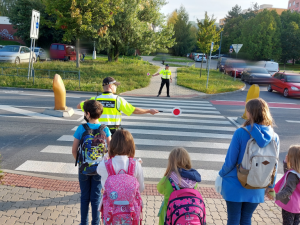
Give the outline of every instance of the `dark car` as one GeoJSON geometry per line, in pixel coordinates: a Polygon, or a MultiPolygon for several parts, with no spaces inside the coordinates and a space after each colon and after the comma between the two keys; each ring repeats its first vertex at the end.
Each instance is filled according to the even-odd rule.
{"type": "Polygon", "coordinates": [[[227,59],[226,57],[221,57],[218,59],[217,66],[217,70],[218,68],[220,72],[223,72],[224,70],[224,66],[227,59]]]}
{"type": "Polygon", "coordinates": [[[245,68],[241,75],[241,80],[246,82],[250,84],[269,84],[271,79],[271,75],[269,73],[265,68],[255,67],[249,67],[245,68]]]}
{"type": "Polygon", "coordinates": [[[300,96],[300,74],[288,73],[284,73],[278,72],[273,75],[271,79],[272,79],[271,82],[268,87],[268,91],[271,92],[274,90],[283,94],[284,97],[295,96],[300,96]]]}
{"type": "Polygon", "coordinates": [[[241,74],[242,72],[247,66],[246,62],[243,60],[226,60],[226,62],[224,66],[224,73],[227,74],[231,75],[233,77],[241,77],[241,74]]]}

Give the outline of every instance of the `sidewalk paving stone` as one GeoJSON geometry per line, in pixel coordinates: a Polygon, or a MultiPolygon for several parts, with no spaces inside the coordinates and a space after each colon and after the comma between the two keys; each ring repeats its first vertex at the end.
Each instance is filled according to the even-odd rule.
{"type": "MultiPolygon", "coordinates": [[[[78,182],[72,181],[65,182],[62,187],[57,186],[55,190],[50,190],[53,183],[60,183],[60,181],[51,179],[39,178],[35,178],[35,186],[42,187],[41,189],[33,188],[32,182],[24,182],[24,181],[32,178],[31,176],[19,175],[17,176],[7,172],[1,181],[3,185],[0,185],[0,196],[3,196],[0,206],[0,224],[11,225],[23,224],[28,224],[32,225],[39,224],[45,225],[50,224],[58,224],[71,225],[80,223],[80,196],[78,182]],[[73,192],[67,192],[65,186],[71,184],[73,192]],[[51,185],[44,186],[45,182],[51,185]],[[19,199],[13,198],[17,195],[19,199]],[[5,196],[5,201],[2,200],[5,196]]],[[[204,201],[206,205],[207,225],[227,224],[227,219],[226,204],[220,195],[216,193],[212,187],[199,187],[198,189],[204,198],[204,201]]],[[[163,198],[157,191],[155,184],[145,184],[145,191],[141,193],[144,205],[143,212],[143,224],[148,225],[153,225],[158,224],[159,218],[157,217],[163,198]]],[[[253,215],[252,222],[253,225],[273,224],[277,225],[282,224],[281,209],[266,199],[267,201],[259,205],[253,215]]],[[[91,209],[89,219],[91,222],[91,209]]]]}

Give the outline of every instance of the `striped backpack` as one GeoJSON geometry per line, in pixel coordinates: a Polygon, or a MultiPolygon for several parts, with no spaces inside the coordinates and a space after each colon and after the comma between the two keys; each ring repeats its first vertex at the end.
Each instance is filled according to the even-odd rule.
{"type": "Polygon", "coordinates": [[[132,158],[129,158],[129,164],[127,174],[124,170],[120,170],[118,174],[115,173],[112,163],[112,159],[105,160],[105,165],[108,173],[108,177],[104,185],[105,189],[103,196],[103,202],[101,210],[102,214],[102,218],[105,225],[115,225],[119,224],[130,225],[136,225],[141,224],[142,220],[142,199],[139,190],[139,184],[134,174],[135,170],[136,160],[132,158]]]}
{"type": "Polygon", "coordinates": [[[173,191],[170,196],[168,203],[165,221],[165,225],[205,225],[206,223],[206,214],[205,205],[202,197],[198,190],[188,188],[180,189],[176,183],[174,182],[172,178],[168,178],[173,188],[173,191]]]}

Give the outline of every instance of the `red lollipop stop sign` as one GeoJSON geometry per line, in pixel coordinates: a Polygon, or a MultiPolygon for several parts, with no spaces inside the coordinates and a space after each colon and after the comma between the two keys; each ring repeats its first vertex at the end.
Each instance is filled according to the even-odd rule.
{"type": "Polygon", "coordinates": [[[174,108],[172,111],[173,115],[176,117],[180,116],[181,114],[181,109],[179,108],[174,108]]]}

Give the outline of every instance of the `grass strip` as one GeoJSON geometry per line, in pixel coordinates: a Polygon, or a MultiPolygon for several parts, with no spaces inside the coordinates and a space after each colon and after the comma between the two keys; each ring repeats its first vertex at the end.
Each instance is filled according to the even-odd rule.
{"type": "Polygon", "coordinates": [[[279,64],[280,71],[290,71],[298,73],[300,72],[300,64],[294,64],[296,65],[290,64],[286,64],[286,66],[283,65],[285,64],[279,64]]]}
{"type": "Polygon", "coordinates": [[[234,78],[227,75],[222,74],[217,70],[210,70],[208,88],[206,88],[207,75],[205,69],[202,70],[202,75],[200,79],[200,68],[187,67],[177,68],[177,84],[184,87],[198,91],[208,94],[213,94],[229,92],[235,91],[240,89],[245,85],[239,80],[234,81],[234,78]]]}
{"type": "Polygon", "coordinates": [[[79,89],[78,75],[76,66],[76,62],[72,61],[67,62],[59,61],[51,61],[34,63],[35,73],[35,82],[33,85],[33,78],[27,79],[28,69],[28,63],[23,63],[17,66],[10,63],[1,63],[0,66],[0,74],[6,74],[4,75],[0,75],[0,86],[5,87],[35,88],[42,89],[52,89],[53,76],[58,72],[50,70],[56,70],[67,71],[65,72],[59,72],[65,84],[66,90],[101,92],[102,90],[102,80],[106,77],[111,76],[121,83],[116,92],[120,93],[149,86],[151,76],[147,76],[147,73],[153,74],[157,71],[159,67],[150,64],[149,62],[127,57],[120,58],[118,62],[108,62],[106,57],[97,57],[96,61],[87,59],[83,62],[81,62],[80,69],[80,87],[79,89]],[[77,73],[66,72],[68,71],[74,71],[77,73]],[[45,71],[39,71],[38,69],[47,70],[45,71]],[[6,76],[9,75],[18,75],[20,76],[6,76]],[[1,67],[11,67],[2,69],[1,67]]]}
{"type": "Polygon", "coordinates": [[[175,56],[163,55],[158,55],[154,57],[153,60],[154,61],[160,61],[165,60],[165,62],[193,62],[195,61],[186,57],[175,56]]]}

